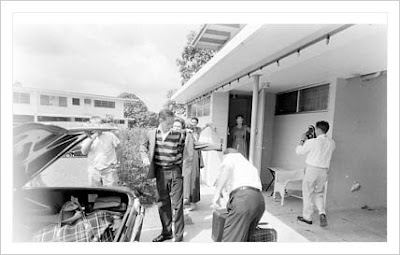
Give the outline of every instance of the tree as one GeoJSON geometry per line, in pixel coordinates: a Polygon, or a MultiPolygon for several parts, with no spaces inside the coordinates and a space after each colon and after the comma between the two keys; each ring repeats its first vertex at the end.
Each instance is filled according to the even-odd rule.
{"type": "Polygon", "coordinates": [[[184,104],[179,104],[175,101],[171,99],[173,94],[178,90],[176,89],[172,89],[174,90],[168,90],[166,96],[167,100],[164,105],[164,109],[165,108],[172,110],[177,116],[184,117],[186,113],[186,109],[184,104]]]}
{"type": "Polygon", "coordinates": [[[154,127],[158,125],[158,117],[156,113],[148,111],[148,109],[144,102],[138,97],[134,94],[125,92],[119,95],[120,98],[124,98],[135,99],[138,101],[134,102],[125,102],[124,107],[124,117],[133,119],[129,121],[129,126],[146,127],[154,127]]]}
{"type": "Polygon", "coordinates": [[[176,62],[179,67],[179,71],[181,74],[181,85],[183,85],[199,70],[214,56],[217,51],[208,49],[203,49],[197,48],[191,45],[191,41],[192,42],[196,34],[194,31],[191,31],[187,37],[187,45],[185,46],[181,55],[181,59],[176,59],[176,62]]]}
{"type": "Polygon", "coordinates": [[[125,102],[124,107],[124,117],[127,118],[134,118],[139,114],[144,113],[148,111],[148,109],[144,102],[138,97],[134,94],[125,92],[123,93],[122,93],[117,97],[121,98],[134,99],[138,101],[134,102],[125,102]]]}

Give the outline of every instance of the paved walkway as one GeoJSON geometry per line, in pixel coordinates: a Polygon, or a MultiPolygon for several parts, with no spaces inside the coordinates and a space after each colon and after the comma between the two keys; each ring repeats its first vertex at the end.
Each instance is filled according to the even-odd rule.
{"type": "MultiPolygon", "coordinates": [[[[325,228],[320,227],[317,215],[314,215],[313,226],[297,221],[297,216],[301,214],[302,206],[302,200],[292,197],[285,198],[285,205],[281,207],[279,198],[275,202],[270,195],[271,191],[263,192],[266,204],[266,210],[260,222],[268,222],[272,227],[276,229],[278,234],[278,242],[289,242],[293,243],[310,242],[387,242],[387,214],[386,209],[361,209],[341,211],[327,212],[328,220],[329,225],[325,228]]],[[[212,210],[210,207],[213,195],[213,189],[206,186],[201,186],[201,200],[198,204],[197,210],[189,212],[185,212],[185,220],[186,224],[184,238],[184,242],[203,243],[213,242],[211,238],[212,210]]],[[[153,238],[161,233],[161,224],[159,219],[158,210],[156,205],[152,205],[147,208],[145,217],[140,242],[150,242],[153,238]]]]}
{"type": "MultiPolygon", "coordinates": [[[[197,210],[185,213],[185,221],[186,223],[184,237],[184,242],[196,242],[200,243],[213,242],[211,238],[212,210],[210,207],[213,195],[213,189],[209,187],[203,186],[201,188],[201,200],[198,204],[197,210]]],[[[278,242],[307,242],[308,240],[285,224],[276,217],[266,211],[262,217],[261,222],[267,222],[278,231],[278,242]]],[[[159,219],[158,210],[156,205],[153,205],[147,208],[140,240],[142,242],[150,242],[156,236],[161,233],[161,224],[159,219]]]]}

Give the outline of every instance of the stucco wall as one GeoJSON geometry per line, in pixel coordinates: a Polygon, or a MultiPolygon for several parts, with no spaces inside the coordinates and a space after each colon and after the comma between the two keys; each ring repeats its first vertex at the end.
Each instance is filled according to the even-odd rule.
{"type": "MultiPolygon", "coordinates": [[[[386,207],[387,201],[387,145],[386,120],[387,113],[386,102],[387,85],[386,74],[374,80],[363,82],[358,78],[339,81],[337,87],[335,115],[335,127],[333,130],[333,138],[336,142],[336,150],[332,158],[327,203],[328,208],[359,208],[365,205],[372,207],[386,207]],[[357,180],[361,185],[361,190],[354,192],[350,192],[351,185],[357,180]]],[[[392,171],[398,171],[398,169],[389,169],[392,171]]]]}

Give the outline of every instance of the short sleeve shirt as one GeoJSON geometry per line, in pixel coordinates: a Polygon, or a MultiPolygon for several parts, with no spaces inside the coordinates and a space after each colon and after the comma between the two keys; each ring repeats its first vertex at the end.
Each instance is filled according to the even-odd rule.
{"type": "Polygon", "coordinates": [[[117,164],[117,157],[115,148],[117,147],[120,141],[113,133],[109,132],[104,132],[94,140],[90,148],[88,155],[89,167],[94,168],[98,170],[102,170],[107,168],[113,164],[117,164]]]}
{"type": "Polygon", "coordinates": [[[224,171],[228,171],[229,175],[228,185],[231,190],[244,186],[250,186],[256,188],[260,190],[262,189],[261,181],[259,176],[258,171],[242,154],[238,153],[232,153],[224,156],[221,166],[224,171]]]}

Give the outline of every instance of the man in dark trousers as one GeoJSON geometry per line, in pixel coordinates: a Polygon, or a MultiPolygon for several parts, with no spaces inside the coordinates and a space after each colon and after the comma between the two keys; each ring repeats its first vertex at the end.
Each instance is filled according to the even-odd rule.
{"type": "Polygon", "coordinates": [[[228,213],[225,223],[222,242],[247,242],[253,234],[265,210],[265,204],[264,199],[261,193],[262,186],[258,171],[244,156],[235,149],[231,148],[227,148],[224,152],[224,157],[221,165],[220,174],[216,182],[216,189],[212,206],[215,208],[219,207],[219,201],[222,195],[221,193],[224,187],[231,185],[232,190],[229,196],[229,200],[226,206],[228,213]]]}
{"type": "Polygon", "coordinates": [[[184,224],[183,207],[183,188],[182,165],[182,156],[185,140],[184,133],[172,130],[174,119],[174,113],[167,109],[159,111],[159,124],[158,128],[148,131],[140,146],[140,151],[144,166],[149,166],[148,179],[156,178],[157,192],[157,200],[162,227],[162,231],[160,235],[153,239],[153,242],[162,242],[166,240],[174,238],[175,243],[183,241],[184,224]],[[174,236],[172,232],[172,221],[174,224],[174,236]]]}

